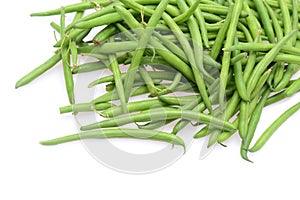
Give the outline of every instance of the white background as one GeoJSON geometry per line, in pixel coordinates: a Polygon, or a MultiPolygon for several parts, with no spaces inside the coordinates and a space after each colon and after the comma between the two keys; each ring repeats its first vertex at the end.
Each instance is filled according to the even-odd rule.
{"type": "MultiPolygon", "coordinates": [[[[40,140],[68,134],[77,131],[72,117],[68,115],[59,115],[58,107],[68,104],[63,85],[63,75],[60,67],[56,67],[37,80],[28,85],[17,90],[14,89],[15,82],[22,76],[41,63],[51,55],[54,49],[50,48],[54,42],[53,33],[49,23],[55,18],[29,18],[29,13],[57,7],[76,1],[69,0],[59,1],[60,0],[44,1],[29,0],[27,1],[2,1],[1,18],[1,71],[0,75],[1,99],[1,136],[0,152],[1,156],[0,173],[0,199],[74,199],[129,199],[133,200],[142,199],[148,200],[159,199],[250,199],[275,198],[296,199],[300,197],[299,190],[300,180],[299,143],[300,139],[299,128],[299,122],[300,112],[295,115],[279,129],[263,149],[250,157],[256,162],[252,164],[242,160],[239,155],[239,139],[235,137],[229,140],[227,148],[217,147],[205,160],[198,160],[199,154],[203,140],[197,140],[183,157],[173,165],[159,172],[143,175],[130,175],[117,172],[105,167],[92,158],[79,142],[50,147],[45,147],[38,144],[40,140]]],[[[287,108],[300,100],[299,94],[294,97],[265,109],[257,131],[257,136],[281,113],[287,108]]]]}

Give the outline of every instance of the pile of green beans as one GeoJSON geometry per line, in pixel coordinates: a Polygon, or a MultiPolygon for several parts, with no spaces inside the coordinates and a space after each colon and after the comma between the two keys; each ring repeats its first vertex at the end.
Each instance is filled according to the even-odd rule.
{"type": "Polygon", "coordinates": [[[299,18],[300,6],[298,0],[172,0],[97,0],[91,1],[83,0],[81,2],[48,11],[30,14],[33,16],[60,16],[59,23],[51,22],[51,26],[60,37],[55,43],[56,51],[49,59],[16,82],[16,88],[26,85],[62,61],[66,92],[70,105],[59,108],[61,113],[95,112],[106,119],[99,122],[83,126],[80,133],[40,142],[44,145],[53,145],[83,139],[124,138],[147,139],[171,143],[185,147],[183,140],[178,135],[190,122],[200,130],[194,134],[194,138],[208,137],[208,148],[216,144],[222,144],[236,133],[241,139],[240,153],[242,158],[252,162],[248,157],[248,153],[258,151],[281,125],[300,108],[299,102],[285,112],[263,132],[257,141],[252,142],[264,107],[290,97],[300,91],[300,78],[294,79],[295,75],[300,69],[300,45],[299,18]],[[88,102],[76,102],[74,78],[76,74],[91,72],[97,73],[109,69],[112,75],[101,77],[97,80],[90,80],[89,89],[106,83],[106,93],[88,102]],[[170,133],[159,131],[161,127],[172,122],[177,122],[170,133]],[[81,63],[81,58],[90,57],[98,61],[81,63]],[[66,16],[73,13],[74,19],[66,25],[66,16]],[[136,129],[120,127],[128,124],[137,124],[136,129]],[[93,35],[93,30],[101,26],[101,31],[93,35]],[[139,101],[132,101],[132,97],[139,97],[139,101]],[[121,66],[126,68],[126,72],[121,71],[121,66]],[[138,125],[139,121],[147,124],[138,125]],[[117,100],[120,105],[114,105],[117,100]]]}

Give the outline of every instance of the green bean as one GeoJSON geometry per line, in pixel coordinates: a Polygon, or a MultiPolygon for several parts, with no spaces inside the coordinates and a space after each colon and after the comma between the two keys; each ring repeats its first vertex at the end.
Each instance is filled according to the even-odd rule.
{"type": "Polygon", "coordinates": [[[269,69],[262,75],[258,81],[258,82],[255,89],[253,91],[251,95],[251,98],[254,98],[261,90],[264,86],[268,79],[272,71],[272,68],[269,69]]]}
{"type": "MultiPolygon", "coordinates": [[[[240,43],[238,44],[233,46],[229,48],[224,48],[224,51],[232,51],[236,50],[251,51],[268,51],[272,49],[276,44],[258,43],[240,43]]],[[[295,55],[299,55],[300,53],[300,49],[295,47],[292,47],[287,45],[283,45],[280,51],[280,52],[295,55]]]]}
{"type": "Polygon", "coordinates": [[[264,1],[264,3],[269,14],[271,18],[273,25],[276,36],[278,41],[280,41],[283,37],[283,33],[281,27],[275,14],[271,7],[270,7],[266,1],[264,1]]]}
{"type": "Polygon", "coordinates": [[[224,22],[221,28],[218,32],[215,42],[212,47],[210,54],[210,56],[214,59],[216,59],[218,56],[220,51],[226,35],[226,33],[228,29],[229,25],[231,21],[233,7],[232,4],[229,8],[229,10],[224,22]]]}
{"type": "Polygon", "coordinates": [[[219,22],[223,20],[223,18],[218,15],[213,14],[208,12],[202,12],[203,18],[204,16],[205,21],[210,22],[219,22]]]}
{"type": "Polygon", "coordinates": [[[300,103],[297,103],[286,111],[269,126],[266,130],[255,143],[254,146],[249,149],[250,152],[255,152],[261,149],[273,134],[283,123],[300,109],[300,103]]]}
{"type": "Polygon", "coordinates": [[[93,40],[94,44],[99,45],[101,44],[114,34],[116,34],[116,30],[117,30],[116,26],[112,25],[109,25],[106,27],[97,34],[94,36],[93,40]]]}
{"type": "Polygon", "coordinates": [[[75,103],[74,90],[74,83],[72,73],[70,66],[70,55],[68,50],[67,47],[63,46],[61,50],[62,52],[62,60],[63,66],[64,76],[66,87],[67,92],[69,100],[70,103],[73,104],[75,103]]]}
{"type": "MultiPolygon", "coordinates": [[[[220,74],[220,78],[219,97],[219,102],[222,109],[224,106],[224,99],[226,87],[228,79],[228,75],[230,64],[230,62],[231,52],[224,52],[222,60],[222,68],[220,74]]],[[[229,25],[226,37],[226,41],[224,47],[227,48],[232,46],[234,41],[235,34],[238,22],[242,8],[242,0],[236,0],[235,5],[234,3],[233,13],[231,17],[231,22],[229,25]]]]}
{"type": "Polygon", "coordinates": [[[235,64],[239,62],[244,58],[247,58],[248,54],[249,53],[243,52],[245,53],[239,53],[234,55],[234,57],[230,59],[230,63],[233,64],[235,64]]]}
{"type": "Polygon", "coordinates": [[[72,112],[76,112],[74,113],[80,112],[84,112],[104,110],[112,107],[114,105],[111,103],[102,103],[98,104],[84,103],[80,103],[78,104],[74,104],[62,107],[59,108],[61,114],[72,112]]]}
{"type": "MultiPolygon", "coordinates": [[[[91,1],[85,2],[83,2],[70,5],[66,6],[65,7],[65,13],[75,12],[82,11],[96,7],[95,6],[95,3],[97,3],[98,4],[102,6],[105,6],[112,3],[112,1],[110,0],[94,0],[96,1],[90,2],[91,1]]],[[[31,14],[31,16],[42,16],[59,15],[61,12],[61,8],[59,8],[57,9],[43,12],[35,13],[31,14]]]]}
{"type": "Polygon", "coordinates": [[[180,145],[185,149],[184,141],[179,137],[175,135],[164,132],[152,130],[127,129],[121,128],[123,129],[117,128],[109,128],[105,129],[97,130],[93,131],[83,132],[67,136],[54,139],[40,142],[43,145],[55,145],[59,144],[78,140],[89,139],[98,139],[119,138],[132,138],[136,139],[153,140],[171,143],[172,144],[180,145]]]}
{"type": "MultiPolygon", "coordinates": [[[[142,111],[155,108],[156,107],[160,107],[166,105],[166,104],[156,99],[151,99],[149,100],[145,100],[133,102],[129,102],[127,105],[127,109],[129,113],[140,111],[142,111]]],[[[122,114],[122,110],[121,106],[115,106],[107,109],[102,112],[101,111],[101,116],[108,117],[114,117],[118,116],[122,114]]]]}
{"type": "Polygon", "coordinates": [[[159,96],[158,98],[160,101],[165,103],[169,105],[178,105],[183,106],[190,103],[191,101],[195,101],[200,98],[198,97],[200,96],[190,95],[188,96],[178,96],[180,97],[174,96],[159,96]]]}
{"type": "MultiPolygon", "coordinates": [[[[145,68],[144,66],[140,66],[139,68],[139,72],[145,83],[149,91],[150,95],[150,97],[154,97],[158,95],[158,92],[155,86],[151,77],[148,72],[145,68]]],[[[126,79],[127,74],[125,77],[125,81],[126,79]]],[[[134,78],[133,81],[134,83],[134,78]]]]}
{"type": "Polygon", "coordinates": [[[224,21],[219,21],[221,22],[213,23],[214,24],[205,23],[206,27],[208,32],[216,32],[220,30],[222,28],[224,21]]]}
{"type": "MultiPolygon", "coordinates": [[[[236,61],[238,62],[235,62],[233,67],[234,75],[235,80],[236,88],[242,100],[246,101],[246,102],[250,101],[250,97],[247,93],[245,81],[243,77],[242,65],[240,61],[236,61]]],[[[233,52],[233,56],[237,56],[239,52],[238,50],[233,52]]],[[[238,42],[238,40],[236,36],[235,38],[235,44],[239,43],[238,42]]]]}
{"type": "MultiPolygon", "coordinates": [[[[209,48],[210,47],[208,41],[208,34],[206,25],[205,20],[200,7],[198,5],[198,9],[195,10],[194,15],[196,19],[197,19],[201,34],[204,46],[207,48],[209,48]]],[[[195,0],[187,0],[187,4],[188,2],[189,6],[193,6],[192,5],[194,1],[195,0]]]]}
{"type": "Polygon", "coordinates": [[[249,108],[249,102],[242,101],[240,107],[239,119],[239,123],[238,128],[240,137],[243,139],[246,137],[248,129],[248,124],[249,108]]]}
{"type": "MultiPolygon", "coordinates": [[[[94,104],[103,103],[109,101],[118,100],[118,95],[114,92],[108,92],[104,94],[97,98],[92,101],[94,104]]],[[[131,94],[131,97],[140,95],[148,93],[148,88],[145,86],[140,86],[142,87],[133,88],[133,90],[131,94]]],[[[192,88],[190,84],[183,84],[179,86],[178,86],[175,91],[186,91],[192,88]]],[[[168,87],[167,83],[166,85],[158,85],[157,88],[160,89],[164,89],[168,87]]]]}
{"type": "MultiPolygon", "coordinates": [[[[282,18],[284,30],[284,34],[286,35],[290,32],[292,31],[292,23],[290,17],[289,11],[286,2],[285,4],[285,0],[278,0],[278,4],[279,3],[282,15],[282,18]]],[[[291,41],[289,41],[288,44],[291,44],[291,41]]]]}
{"type": "Polygon", "coordinates": [[[174,43],[164,37],[160,34],[158,32],[154,31],[153,34],[156,37],[171,51],[177,56],[185,62],[186,62],[187,64],[188,60],[183,50],[174,43]]]}
{"type": "Polygon", "coordinates": [[[264,1],[258,0],[253,0],[254,3],[261,19],[262,24],[267,36],[268,36],[269,40],[271,43],[275,43],[275,39],[274,32],[272,26],[272,24],[270,22],[270,18],[267,10],[263,2],[264,1]]]}
{"type": "MultiPolygon", "coordinates": [[[[263,89],[257,96],[253,98],[249,104],[248,111],[248,117],[251,116],[252,112],[253,112],[257,105],[257,103],[259,99],[260,98],[262,93],[264,93],[265,89],[264,87],[263,89]]],[[[225,141],[235,133],[237,131],[233,130],[235,131],[223,132],[221,133],[218,139],[219,144],[220,143],[223,143],[225,141]]],[[[241,116],[239,116],[231,123],[235,126],[238,126],[240,122],[239,123],[240,119],[241,116]]],[[[242,139],[244,139],[243,137],[242,139]]]]}
{"type": "MultiPolygon", "coordinates": [[[[62,61],[64,76],[66,89],[68,96],[68,97],[70,104],[74,104],[75,103],[74,88],[74,84],[73,77],[70,65],[70,53],[67,44],[65,44],[63,41],[62,45],[61,50],[62,57],[62,61]]],[[[62,7],[61,12],[60,24],[60,28],[61,40],[64,41],[65,37],[65,11],[64,7],[62,7]]]]}
{"type": "MultiPolygon", "coordinates": [[[[292,55],[286,54],[280,54],[276,56],[274,60],[274,61],[281,62],[285,62],[294,64],[298,64],[298,65],[300,64],[300,60],[299,56],[292,55]]],[[[299,66],[295,66],[295,68],[299,68],[299,66]]]]}
{"type": "Polygon", "coordinates": [[[285,72],[285,67],[286,69],[285,63],[277,63],[277,66],[276,64],[274,71],[275,69],[274,79],[273,77],[274,81],[273,79],[274,83],[274,86],[275,88],[282,79],[285,72]]]}
{"type": "MultiPolygon", "coordinates": [[[[251,34],[246,26],[241,23],[238,23],[237,26],[237,28],[241,30],[244,36],[248,43],[249,42],[253,42],[253,39],[251,34]]],[[[238,33],[237,31],[237,35],[238,37],[238,33]]]]}
{"type": "Polygon", "coordinates": [[[57,64],[61,59],[61,54],[60,52],[56,52],[55,55],[54,55],[42,64],[27,74],[17,81],[16,85],[15,86],[16,89],[29,83],[47,71],[57,64]]]}
{"type": "Polygon", "coordinates": [[[78,67],[73,68],[72,73],[74,74],[88,72],[99,70],[106,69],[107,67],[102,61],[99,61],[95,62],[86,63],[76,66],[78,67]]]}
{"type": "MultiPolygon", "coordinates": [[[[82,33],[86,34],[87,30],[77,29],[72,29],[67,35],[68,40],[64,39],[64,38],[58,41],[54,46],[55,47],[61,47],[63,43],[66,45],[67,45],[70,43],[68,42],[73,40],[81,34],[84,34],[82,33]]],[[[78,41],[77,38],[76,40],[78,41]]]]}
{"type": "MultiPolygon", "coordinates": [[[[172,134],[176,134],[185,127],[187,126],[190,121],[186,120],[180,120],[174,127],[172,131],[172,134]]],[[[201,113],[202,112],[206,109],[206,107],[204,103],[199,103],[196,101],[194,101],[198,103],[198,105],[193,108],[192,111],[199,112],[201,113]]],[[[211,94],[211,98],[210,96],[212,103],[215,100],[217,96],[214,94],[212,96],[211,94]]],[[[198,137],[202,134],[200,133],[199,132],[195,134],[194,138],[200,138],[198,137]]]]}
{"type": "Polygon", "coordinates": [[[176,73],[176,74],[170,85],[170,86],[165,89],[158,92],[157,96],[159,96],[170,93],[170,92],[174,91],[179,84],[182,78],[182,76],[180,72],[176,73]]]}
{"type": "MultiPolygon", "coordinates": [[[[114,54],[110,54],[109,56],[108,54],[110,64],[110,68],[113,74],[115,83],[118,96],[121,103],[121,107],[122,107],[124,113],[128,112],[127,111],[126,103],[127,105],[127,103],[124,91],[123,83],[122,81],[121,74],[118,62],[116,57],[114,54]]],[[[111,42],[115,39],[111,38],[108,40],[111,42]]]]}
{"type": "MultiPolygon", "coordinates": [[[[296,72],[300,70],[300,65],[298,64],[290,64],[292,65],[288,65],[286,70],[281,80],[276,86],[274,89],[274,91],[279,91],[286,87],[292,77],[296,72]]],[[[300,43],[298,41],[296,44],[296,48],[299,48],[300,47],[300,43]]]]}
{"type": "Polygon", "coordinates": [[[174,18],[174,21],[179,24],[183,23],[189,20],[189,19],[193,14],[195,11],[199,6],[200,0],[196,0],[192,5],[190,8],[180,15],[174,18]]]}
{"type": "Polygon", "coordinates": [[[257,82],[260,76],[267,67],[277,55],[280,50],[284,44],[296,35],[297,31],[295,30],[293,31],[287,35],[272,48],[257,65],[253,71],[254,72],[250,75],[247,86],[247,91],[250,93],[252,93],[253,89],[254,89],[257,82]]]}
{"type": "MultiPolygon", "coordinates": [[[[121,16],[117,13],[108,13],[110,14],[103,15],[99,17],[90,20],[79,22],[78,21],[75,25],[74,23],[74,28],[83,29],[87,29],[97,27],[104,25],[108,25],[114,23],[119,22],[123,20],[121,16]]],[[[132,10],[131,12],[133,12],[132,10]]]]}
{"type": "Polygon", "coordinates": [[[174,119],[180,118],[192,121],[197,121],[201,123],[210,124],[217,128],[220,128],[226,130],[232,130],[236,128],[230,123],[211,116],[211,115],[204,114],[192,111],[183,110],[177,109],[163,109],[153,109],[148,112],[144,112],[136,114],[131,114],[124,116],[120,116],[110,119],[99,122],[81,127],[81,130],[88,130],[100,128],[105,128],[109,127],[120,126],[130,123],[135,122],[156,121],[174,119]]]}
{"type": "Polygon", "coordinates": [[[300,78],[299,78],[287,88],[284,93],[287,97],[289,97],[300,91],[300,78]]]}
{"type": "Polygon", "coordinates": [[[154,122],[150,122],[144,125],[141,125],[135,124],[139,127],[137,128],[144,129],[152,130],[165,126],[174,121],[173,118],[172,120],[160,121],[154,122]]]}
{"type": "MultiPolygon", "coordinates": [[[[196,66],[201,73],[202,73],[204,78],[209,82],[213,82],[214,80],[214,78],[209,75],[204,68],[203,63],[204,58],[203,51],[203,47],[202,40],[198,25],[194,16],[191,16],[188,21],[187,23],[189,28],[191,31],[191,38],[193,41],[194,54],[195,62],[195,68],[196,66]]],[[[188,11],[188,7],[186,3],[184,1],[180,0],[177,1],[179,7],[183,12],[187,12],[188,11]]],[[[201,88],[203,89],[201,90],[205,89],[205,87],[199,87],[199,84],[201,84],[202,80],[196,77],[197,86],[198,86],[200,92],[201,88]]],[[[204,97],[206,103],[208,97],[204,97]]],[[[193,69],[194,73],[196,70],[197,69],[193,69]]],[[[194,64],[192,63],[191,63],[192,65],[194,64]]]]}
{"type": "MultiPolygon", "coordinates": [[[[227,15],[228,11],[228,7],[224,6],[216,5],[200,4],[199,6],[203,12],[208,12],[213,14],[222,15],[227,15]]],[[[247,17],[248,15],[248,13],[244,11],[241,11],[241,17],[247,17]]]]}
{"type": "Polygon", "coordinates": [[[166,11],[170,16],[175,17],[179,16],[180,14],[180,12],[177,6],[171,5],[170,4],[166,7],[166,11]]]}
{"type": "Polygon", "coordinates": [[[56,32],[60,33],[60,26],[54,22],[51,22],[50,25],[56,32]]]}
{"type": "MultiPolygon", "coordinates": [[[[298,0],[292,0],[292,7],[293,5],[292,10],[292,29],[294,30],[298,29],[298,24],[299,18],[298,16],[299,2],[298,0]]],[[[296,40],[295,38],[292,42],[293,46],[294,45],[296,44],[296,40]]]]}
{"type": "Polygon", "coordinates": [[[288,96],[285,94],[285,90],[283,91],[278,93],[268,98],[266,102],[265,106],[268,106],[275,103],[280,101],[286,98],[288,96]]]}
{"type": "MultiPolygon", "coordinates": [[[[280,5],[278,1],[272,0],[266,0],[266,1],[271,7],[280,8],[280,5]]],[[[289,4],[287,5],[290,11],[291,9],[292,11],[292,4],[291,6],[290,2],[286,1],[285,3],[289,4]]]]}
{"type": "MultiPolygon", "coordinates": [[[[152,79],[173,80],[171,79],[173,79],[175,75],[176,74],[172,72],[158,71],[150,71],[147,73],[149,73],[152,79]]],[[[89,86],[90,87],[92,87],[99,84],[110,82],[114,82],[114,79],[112,75],[110,76],[103,77],[90,83],[89,86]]],[[[141,80],[142,78],[138,73],[135,78],[135,80],[141,80]]],[[[122,73],[121,77],[123,81],[124,80],[126,76],[126,73],[122,73]]]]}
{"type": "Polygon", "coordinates": [[[246,160],[251,162],[248,158],[247,154],[248,150],[249,147],[254,135],[254,133],[257,127],[257,125],[261,116],[262,110],[270,93],[270,89],[266,90],[260,100],[257,106],[254,110],[252,114],[251,118],[249,122],[248,131],[246,136],[242,143],[241,148],[241,154],[242,158],[246,160]]]}
{"type": "Polygon", "coordinates": [[[78,53],[76,44],[73,40],[70,44],[70,50],[72,58],[72,67],[77,67],[78,65],[77,60],[78,62],[78,53]]]}
{"type": "Polygon", "coordinates": [[[249,29],[253,38],[255,38],[257,33],[261,28],[260,23],[259,23],[257,18],[254,16],[252,11],[249,6],[249,2],[248,0],[244,0],[243,3],[243,10],[245,10],[249,15],[250,16],[246,17],[246,21],[247,21],[249,29]]]}

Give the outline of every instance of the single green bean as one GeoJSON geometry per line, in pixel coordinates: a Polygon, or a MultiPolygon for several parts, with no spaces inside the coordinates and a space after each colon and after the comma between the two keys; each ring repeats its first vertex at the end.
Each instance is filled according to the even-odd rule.
{"type": "Polygon", "coordinates": [[[54,22],[51,22],[50,25],[56,32],[60,33],[60,26],[54,22]]]}
{"type": "MultiPolygon", "coordinates": [[[[245,81],[243,77],[243,71],[241,61],[237,61],[236,63],[235,61],[233,68],[234,76],[235,80],[236,88],[242,100],[246,101],[246,102],[250,101],[250,97],[247,92],[245,81]]],[[[239,53],[239,51],[238,50],[233,52],[233,56],[237,56],[239,53]]],[[[238,40],[236,36],[235,38],[235,44],[239,43],[238,42],[238,40]]]]}
{"type": "Polygon", "coordinates": [[[47,71],[57,64],[61,59],[61,54],[60,52],[56,52],[54,55],[45,62],[27,74],[17,81],[16,85],[15,86],[16,89],[29,83],[47,71]]]}
{"type": "MultiPolygon", "coordinates": [[[[145,100],[133,102],[130,102],[127,104],[127,108],[128,112],[132,113],[133,112],[142,111],[155,108],[156,107],[161,107],[166,105],[166,104],[156,99],[148,99],[150,100],[145,100]]],[[[114,117],[118,116],[122,114],[122,110],[121,106],[115,106],[107,109],[102,112],[101,113],[102,116],[107,117],[114,117]]]]}
{"type": "Polygon", "coordinates": [[[78,55],[77,46],[75,42],[73,40],[70,44],[70,49],[72,60],[72,66],[73,68],[78,66],[78,55]]]}
{"type": "Polygon", "coordinates": [[[106,27],[97,34],[94,36],[93,40],[94,44],[98,45],[102,44],[110,37],[115,34],[116,34],[117,29],[115,25],[109,25],[106,27]]]}
{"type": "Polygon", "coordinates": [[[98,111],[107,109],[112,107],[114,105],[111,103],[102,103],[98,104],[85,103],[81,103],[77,104],[74,104],[62,107],[59,108],[61,114],[72,112],[76,112],[75,113],[79,112],[83,112],[98,111]]]}
{"type": "MultiPolygon", "coordinates": [[[[127,105],[127,103],[124,91],[123,82],[121,77],[121,73],[118,62],[115,54],[110,54],[108,55],[110,64],[110,68],[113,73],[115,83],[118,96],[121,103],[121,107],[122,107],[124,113],[128,112],[127,111],[126,103],[127,105]]],[[[114,39],[113,38],[109,38],[109,41],[112,42],[113,42],[114,39]]]]}
{"type": "Polygon", "coordinates": [[[284,93],[287,97],[289,97],[300,91],[300,78],[299,78],[287,88],[284,93]]]}
{"type": "Polygon", "coordinates": [[[190,95],[186,96],[159,96],[158,98],[160,101],[165,103],[169,105],[178,105],[183,106],[190,103],[192,100],[192,102],[197,101],[198,98],[199,100],[199,96],[193,95],[190,95]]]}
{"type": "Polygon", "coordinates": [[[83,132],[67,136],[45,141],[41,141],[40,144],[45,145],[55,145],[78,140],[89,139],[98,139],[119,138],[132,138],[137,139],[152,140],[166,142],[173,144],[179,145],[183,147],[185,152],[185,145],[183,140],[179,137],[175,135],[169,133],[153,130],[128,129],[112,128],[109,128],[105,129],[97,130],[93,131],[83,132]]]}
{"type": "Polygon", "coordinates": [[[169,120],[163,121],[150,122],[146,124],[142,125],[135,124],[138,126],[138,128],[143,129],[153,130],[161,127],[165,126],[174,121],[173,119],[169,120]]]}
{"type": "Polygon", "coordinates": [[[300,109],[300,102],[290,108],[286,111],[269,126],[266,130],[255,143],[254,146],[249,149],[250,152],[255,152],[261,149],[273,134],[283,123],[300,109]]]}
{"type": "MultiPolygon", "coordinates": [[[[150,75],[143,65],[139,67],[139,71],[138,71],[143,79],[149,91],[151,97],[154,97],[158,95],[158,93],[157,88],[156,88],[150,75]]],[[[127,74],[125,77],[125,81],[127,76],[127,74]]],[[[136,78],[134,78],[133,83],[135,79],[136,78]]]]}
{"type": "MultiPolygon", "coordinates": [[[[96,0],[92,2],[92,1],[78,3],[69,5],[64,8],[65,9],[65,13],[75,12],[82,11],[89,9],[91,9],[95,7],[95,3],[102,6],[106,6],[112,3],[112,1],[110,0],[96,0]]],[[[61,8],[57,8],[59,9],[56,9],[48,11],[36,13],[32,13],[31,16],[46,16],[57,15],[61,14],[61,8]]]]}
{"type": "Polygon", "coordinates": [[[105,69],[107,68],[106,63],[105,65],[102,61],[99,61],[95,62],[86,63],[76,66],[78,67],[73,68],[72,73],[75,74],[81,73],[94,71],[99,70],[105,69]]]}

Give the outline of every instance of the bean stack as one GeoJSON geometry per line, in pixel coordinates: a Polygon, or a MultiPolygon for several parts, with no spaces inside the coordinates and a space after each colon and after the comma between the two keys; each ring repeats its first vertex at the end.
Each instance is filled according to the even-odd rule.
{"type": "Polygon", "coordinates": [[[44,145],[53,145],[81,139],[122,138],[134,138],[155,140],[167,142],[185,147],[183,140],[177,134],[191,122],[199,127],[199,131],[195,133],[194,138],[208,137],[208,147],[217,144],[222,144],[235,133],[241,137],[240,155],[249,162],[248,153],[259,151],[279,126],[283,123],[300,108],[300,102],[285,112],[252,144],[254,134],[264,107],[268,106],[291,96],[300,91],[300,79],[292,78],[300,69],[300,51],[299,14],[300,8],[298,0],[129,0],[83,0],[82,2],[61,7],[57,9],[33,14],[30,16],[43,16],[60,15],[60,23],[51,22],[51,26],[60,37],[54,45],[57,49],[52,57],[19,80],[16,85],[16,89],[27,84],[41,75],[61,61],[64,74],[66,91],[70,105],[59,108],[61,113],[96,112],[107,119],[81,127],[82,132],[51,140],[40,142],[44,145]],[[75,102],[74,85],[74,75],[89,72],[97,73],[109,69],[112,75],[101,77],[97,80],[91,80],[89,88],[105,83],[107,92],[89,102],[81,103],[75,102]],[[173,130],[169,133],[156,130],[168,123],[174,124],[173,130]],[[147,122],[134,128],[122,128],[124,124],[147,122]],[[98,61],[80,63],[81,57],[92,57],[98,61]],[[68,25],[65,18],[70,12],[74,18],[68,25]],[[93,31],[100,27],[101,31],[93,35],[93,31]],[[131,99],[140,95],[140,101],[131,99]],[[122,66],[126,68],[125,72],[121,71],[122,66]],[[120,105],[114,105],[115,100],[120,105]]]}

